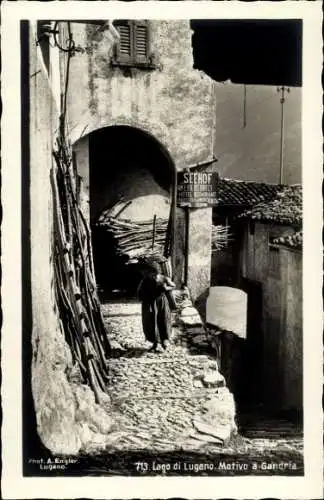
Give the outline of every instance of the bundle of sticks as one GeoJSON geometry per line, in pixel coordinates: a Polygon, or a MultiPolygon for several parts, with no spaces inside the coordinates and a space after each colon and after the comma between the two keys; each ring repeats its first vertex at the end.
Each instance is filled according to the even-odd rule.
{"type": "Polygon", "coordinates": [[[227,247],[229,243],[232,239],[228,226],[218,225],[213,225],[212,228],[212,248],[216,250],[220,250],[223,248],[227,247]]]}
{"type": "Polygon", "coordinates": [[[106,391],[108,372],[107,360],[111,351],[96,291],[90,234],[76,199],[75,170],[69,148],[62,137],[58,142],[58,149],[54,153],[55,162],[51,172],[51,179],[53,198],[53,223],[54,235],[53,242],[54,284],[56,303],[56,309],[62,333],[70,347],[74,366],[78,367],[82,382],[89,385],[94,392],[96,401],[100,403],[102,393],[106,391]]]}
{"type": "Polygon", "coordinates": [[[136,259],[149,252],[152,253],[162,254],[165,242],[168,223],[168,220],[154,217],[149,221],[134,221],[127,219],[123,219],[111,216],[109,211],[105,211],[99,218],[95,226],[102,232],[106,233],[109,239],[110,243],[114,249],[116,256],[126,257],[131,260],[136,259]]]}

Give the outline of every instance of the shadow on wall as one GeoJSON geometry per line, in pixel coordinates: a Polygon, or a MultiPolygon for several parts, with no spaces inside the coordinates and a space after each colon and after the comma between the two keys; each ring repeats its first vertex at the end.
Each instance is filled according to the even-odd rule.
{"type": "Polygon", "coordinates": [[[198,311],[201,317],[203,322],[206,322],[206,305],[209,294],[209,288],[206,289],[206,290],[199,295],[194,304],[198,311]]]}
{"type": "Polygon", "coordinates": [[[153,214],[159,218],[168,219],[170,208],[170,197],[168,191],[164,190],[155,180],[150,170],[145,168],[139,163],[127,163],[124,161],[116,172],[111,177],[111,181],[108,185],[98,183],[96,187],[96,193],[92,204],[94,221],[104,208],[111,208],[121,199],[127,206],[117,217],[121,219],[129,219],[133,221],[147,221],[153,219],[153,214]]]}
{"type": "Polygon", "coordinates": [[[118,126],[100,130],[90,135],[89,147],[90,163],[90,215],[93,222],[104,209],[111,207],[121,198],[125,201],[132,201],[132,206],[123,214],[123,218],[130,218],[136,220],[150,220],[157,210],[161,217],[168,218],[170,193],[173,177],[173,167],[157,141],[138,130],[130,127],[118,126]]]}

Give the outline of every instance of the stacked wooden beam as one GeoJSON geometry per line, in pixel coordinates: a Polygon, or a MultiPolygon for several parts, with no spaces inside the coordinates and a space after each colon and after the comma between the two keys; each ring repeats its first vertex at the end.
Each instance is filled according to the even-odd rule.
{"type": "Polygon", "coordinates": [[[55,162],[51,174],[51,178],[53,198],[53,227],[54,231],[53,246],[54,276],[54,286],[56,301],[56,309],[62,333],[70,347],[74,367],[78,368],[82,382],[87,384],[92,388],[97,402],[101,402],[101,396],[106,390],[108,372],[107,359],[110,354],[110,346],[101,313],[99,300],[97,296],[92,259],[90,234],[76,200],[75,177],[71,155],[68,147],[62,138],[58,143],[58,149],[54,154],[55,162]]]}

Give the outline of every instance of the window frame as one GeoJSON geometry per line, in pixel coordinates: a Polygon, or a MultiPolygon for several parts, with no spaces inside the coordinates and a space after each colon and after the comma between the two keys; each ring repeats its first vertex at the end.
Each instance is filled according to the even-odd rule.
{"type": "Polygon", "coordinates": [[[151,52],[151,36],[150,23],[146,20],[124,20],[120,19],[113,22],[114,27],[118,30],[118,26],[128,26],[130,35],[130,54],[128,55],[123,53],[120,49],[120,43],[116,42],[114,53],[111,62],[112,66],[130,68],[156,69],[156,66],[153,62],[153,56],[151,52]],[[136,44],[136,32],[138,27],[145,27],[146,31],[146,56],[138,56],[136,44]]]}

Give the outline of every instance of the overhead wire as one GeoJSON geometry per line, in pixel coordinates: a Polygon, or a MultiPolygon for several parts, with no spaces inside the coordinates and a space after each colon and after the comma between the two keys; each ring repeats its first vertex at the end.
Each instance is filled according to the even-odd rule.
{"type": "MultiPolygon", "coordinates": [[[[267,96],[260,100],[249,105],[249,111],[259,105],[260,106],[261,106],[265,103],[277,95],[275,93],[268,96],[267,96]]],[[[236,114],[232,114],[224,119],[221,119],[221,123],[223,124],[234,119],[238,117],[238,113],[234,113],[236,114]]],[[[238,85],[233,84],[234,87],[234,85],[238,87],[238,85]]],[[[216,88],[216,95],[217,93],[217,86],[216,88]]]]}

